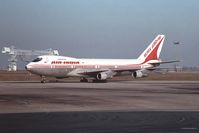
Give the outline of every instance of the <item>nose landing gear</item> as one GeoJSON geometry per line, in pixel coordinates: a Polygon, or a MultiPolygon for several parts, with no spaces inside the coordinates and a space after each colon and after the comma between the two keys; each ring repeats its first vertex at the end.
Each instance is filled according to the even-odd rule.
{"type": "Polygon", "coordinates": [[[41,76],[41,83],[45,83],[46,81],[46,77],[45,76],[41,76]]]}

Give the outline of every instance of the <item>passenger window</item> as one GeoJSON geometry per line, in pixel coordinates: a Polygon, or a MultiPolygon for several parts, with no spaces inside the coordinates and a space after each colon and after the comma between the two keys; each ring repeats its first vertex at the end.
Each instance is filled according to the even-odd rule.
{"type": "Polygon", "coordinates": [[[42,60],[42,58],[37,58],[32,61],[33,62],[38,62],[42,60]]]}

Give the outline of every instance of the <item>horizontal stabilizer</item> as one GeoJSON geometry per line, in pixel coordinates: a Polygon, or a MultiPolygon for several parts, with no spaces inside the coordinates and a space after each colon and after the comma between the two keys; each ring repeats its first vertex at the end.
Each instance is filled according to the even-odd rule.
{"type": "Polygon", "coordinates": [[[152,65],[157,65],[170,63],[181,62],[178,60],[174,60],[170,61],[164,61],[156,62],[152,63],[154,62],[148,63],[152,65]]]}

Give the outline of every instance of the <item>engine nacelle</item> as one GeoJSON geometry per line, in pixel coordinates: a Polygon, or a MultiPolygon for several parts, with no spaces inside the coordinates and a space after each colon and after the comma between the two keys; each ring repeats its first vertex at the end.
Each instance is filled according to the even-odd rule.
{"type": "Polygon", "coordinates": [[[143,70],[139,70],[134,72],[133,71],[132,76],[135,78],[147,77],[147,74],[142,71],[143,70]]]}
{"type": "Polygon", "coordinates": [[[114,77],[112,76],[116,74],[112,71],[110,70],[105,71],[101,72],[96,75],[96,80],[105,80],[109,78],[110,78],[114,77]]]}
{"type": "Polygon", "coordinates": [[[108,76],[105,72],[100,72],[102,73],[97,74],[96,78],[98,79],[96,80],[105,80],[109,77],[108,76]]]}

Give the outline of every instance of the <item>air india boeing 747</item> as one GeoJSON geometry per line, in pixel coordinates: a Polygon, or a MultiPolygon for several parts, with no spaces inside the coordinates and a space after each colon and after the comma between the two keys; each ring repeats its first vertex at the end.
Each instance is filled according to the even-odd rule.
{"type": "Polygon", "coordinates": [[[93,81],[105,81],[110,78],[114,76],[118,75],[118,73],[127,72],[125,71],[130,72],[133,77],[143,77],[144,75],[144,71],[147,70],[155,70],[155,68],[161,64],[166,63],[170,63],[175,62],[177,61],[161,61],[159,57],[160,55],[161,50],[164,43],[165,37],[164,35],[158,35],[152,42],[137,59],[95,59],[75,58],[63,56],[56,56],[48,55],[40,56],[38,57],[28,64],[27,64],[25,68],[30,72],[41,76],[41,82],[44,83],[45,81],[45,77],[48,76],[59,78],[76,77],[80,77],[80,82],[88,82],[88,79],[93,79],[93,81]]]}

